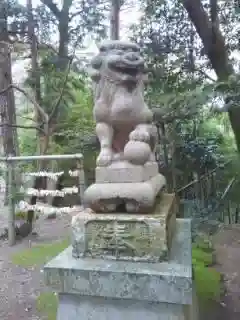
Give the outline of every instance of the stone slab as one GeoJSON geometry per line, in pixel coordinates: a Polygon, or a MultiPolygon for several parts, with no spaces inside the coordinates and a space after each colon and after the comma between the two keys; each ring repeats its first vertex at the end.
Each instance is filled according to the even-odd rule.
{"type": "Polygon", "coordinates": [[[191,225],[190,220],[184,219],[177,219],[176,232],[174,237],[168,262],[155,263],[139,262],[114,261],[98,259],[84,258],[76,259],[72,257],[72,248],[71,246],[47,264],[44,268],[45,283],[58,293],[75,294],[81,296],[99,297],[141,301],[170,303],[183,304],[192,304],[192,272],[191,249],[191,225]]]}
{"type": "Polygon", "coordinates": [[[95,175],[96,183],[133,183],[144,182],[150,179],[158,174],[158,164],[155,162],[149,162],[142,166],[140,165],[134,165],[130,163],[125,161],[115,162],[110,165],[111,166],[105,167],[97,167],[95,171],[95,175]]]}
{"type": "Polygon", "coordinates": [[[124,320],[122,319],[133,320],[137,319],[140,320],[194,320],[191,318],[185,318],[184,307],[178,304],[154,303],[146,301],[124,300],[118,300],[109,298],[97,297],[86,297],[73,295],[59,294],[59,307],[57,320],[80,320],[78,319],[87,320],[124,320]]]}
{"type": "Polygon", "coordinates": [[[184,305],[184,312],[185,320],[199,320],[200,318],[200,314],[199,310],[198,299],[194,282],[193,281],[192,296],[192,303],[188,305],[184,305]]]}
{"type": "Polygon", "coordinates": [[[166,184],[166,180],[164,176],[160,174],[158,174],[149,180],[144,182],[134,183],[95,183],[88,187],[84,194],[84,203],[85,207],[89,207],[96,212],[116,212],[116,208],[118,203],[124,202],[126,209],[127,213],[142,212],[148,212],[153,209],[155,202],[156,198],[164,188],[166,184]]]}
{"type": "Polygon", "coordinates": [[[82,211],[72,218],[73,252],[73,256],[77,258],[82,257],[86,257],[132,261],[147,261],[156,262],[167,259],[171,246],[172,240],[176,227],[176,220],[177,206],[175,194],[171,194],[163,193],[157,200],[156,206],[153,212],[148,214],[130,214],[122,213],[110,214],[106,213],[98,214],[92,212],[88,210],[82,211]]]}

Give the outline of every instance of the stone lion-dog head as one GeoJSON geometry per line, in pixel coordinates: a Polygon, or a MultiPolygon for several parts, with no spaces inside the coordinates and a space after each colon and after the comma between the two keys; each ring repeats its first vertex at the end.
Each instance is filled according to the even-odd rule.
{"type": "Polygon", "coordinates": [[[104,41],[99,48],[99,54],[93,58],[91,64],[90,75],[93,81],[93,85],[95,100],[96,100],[105,95],[111,98],[118,89],[119,87],[124,86],[129,92],[129,93],[137,89],[138,87],[143,85],[143,82],[147,81],[147,77],[144,60],[141,56],[140,51],[140,47],[134,43],[122,41],[104,41]]]}

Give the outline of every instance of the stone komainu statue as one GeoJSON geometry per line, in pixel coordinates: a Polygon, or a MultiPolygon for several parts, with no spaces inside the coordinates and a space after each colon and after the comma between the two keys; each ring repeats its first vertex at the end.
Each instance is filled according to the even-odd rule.
{"type": "Polygon", "coordinates": [[[119,41],[106,41],[99,48],[100,52],[92,61],[92,68],[90,72],[93,82],[93,86],[95,102],[93,111],[96,122],[96,132],[100,142],[101,150],[97,162],[97,166],[107,166],[117,160],[126,160],[135,164],[144,164],[152,157],[156,140],[156,129],[152,124],[153,115],[151,111],[144,102],[143,91],[144,82],[147,80],[144,61],[140,54],[140,49],[137,44],[119,41]]]}
{"type": "Polygon", "coordinates": [[[107,41],[100,46],[99,53],[92,61],[90,74],[93,81],[94,99],[94,107],[93,112],[96,123],[96,131],[100,144],[100,151],[95,172],[96,182],[85,191],[84,198],[85,204],[97,212],[118,212],[124,203],[127,213],[149,211],[154,205],[156,197],[165,184],[165,179],[158,171],[158,167],[154,157],[156,141],[156,128],[153,124],[153,114],[144,101],[144,83],[147,79],[144,61],[140,54],[140,48],[134,43],[119,41],[107,41]]]}

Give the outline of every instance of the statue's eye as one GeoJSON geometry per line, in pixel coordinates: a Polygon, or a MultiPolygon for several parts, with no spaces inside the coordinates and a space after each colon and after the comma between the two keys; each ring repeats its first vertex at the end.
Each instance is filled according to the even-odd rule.
{"type": "Polygon", "coordinates": [[[140,53],[139,52],[138,48],[132,47],[134,48],[130,48],[129,51],[136,53],[140,53]]]}

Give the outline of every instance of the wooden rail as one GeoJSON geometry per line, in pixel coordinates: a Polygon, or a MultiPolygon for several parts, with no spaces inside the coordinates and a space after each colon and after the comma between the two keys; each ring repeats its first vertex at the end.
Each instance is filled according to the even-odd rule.
{"type": "MultiPolygon", "coordinates": [[[[15,218],[16,196],[16,182],[15,184],[16,166],[21,162],[28,162],[40,160],[46,161],[53,160],[71,160],[76,161],[76,166],[78,173],[79,171],[78,178],[78,183],[77,187],[79,196],[82,201],[85,188],[85,178],[83,164],[83,154],[70,154],[68,155],[52,155],[30,156],[25,156],[15,157],[11,156],[5,157],[0,157],[0,162],[4,162],[6,165],[7,175],[8,203],[9,212],[8,217],[8,241],[10,246],[14,245],[16,241],[15,228],[15,218]]],[[[50,172],[41,172],[40,176],[44,176],[45,173],[47,177],[50,172]]],[[[32,174],[38,175],[40,173],[36,172],[32,174]]],[[[33,190],[41,192],[40,190],[33,190]]]]}

